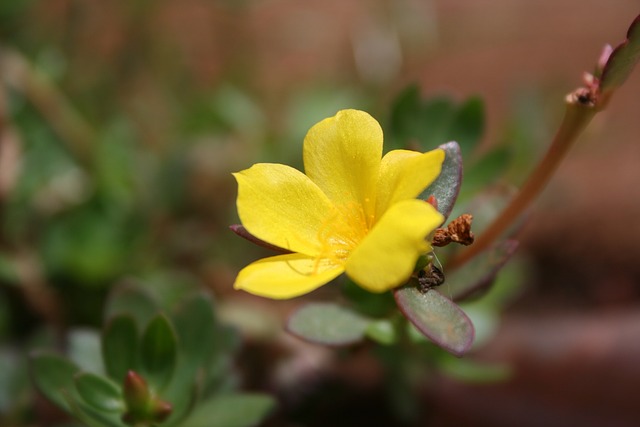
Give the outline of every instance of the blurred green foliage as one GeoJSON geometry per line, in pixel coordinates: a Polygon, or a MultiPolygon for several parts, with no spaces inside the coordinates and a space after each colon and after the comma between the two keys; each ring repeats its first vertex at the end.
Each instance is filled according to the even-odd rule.
{"type": "Polygon", "coordinates": [[[159,425],[203,426],[215,419],[218,427],[238,427],[255,425],[273,409],[274,401],[269,396],[260,394],[243,394],[235,391],[238,382],[231,362],[240,342],[236,332],[220,324],[214,314],[214,305],[210,298],[201,293],[188,295],[161,311],[158,303],[139,285],[129,282],[114,290],[106,308],[105,324],[100,337],[94,331],[76,331],[69,343],[69,359],[48,351],[40,351],[33,354],[31,364],[34,381],[46,397],[79,420],[91,426],[159,425]]]}
{"type": "MultiPolygon", "coordinates": [[[[166,2],[49,2],[26,0],[0,2],[0,123],[16,132],[19,168],[14,185],[0,199],[0,425],[35,424],[56,416],[34,410],[36,398],[29,385],[25,355],[36,348],[47,349],[37,376],[48,398],[84,419],[106,413],[106,424],[121,416],[123,372],[133,367],[150,383],[164,375],[171,378],[164,390],[172,402],[192,382],[196,365],[209,373],[198,380],[199,403],[188,425],[201,425],[212,416],[227,418],[218,425],[241,425],[233,418],[246,407],[241,395],[220,393],[238,388],[234,371],[225,372],[238,347],[237,336],[215,323],[216,332],[185,327],[194,320],[175,306],[193,287],[194,276],[199,289],[213,290],[221,302],[231,292],[230,279],[240,266],[264,253],[229,233],[226,226],[236,220],[234,209],[235,184],[229,173],[258,162],[275,161],[301,167],[301,141],[311,125],[343,108],[362,108],[381,120],[385,131],[385,147],[429,150],[452,139],[459,142],[465,164],[465,178],[455,212],[473,212],[479,225],[490,220],[494,198],[477,192],[506,179],[518,183],[537,148],[532,143],[541,131],[537,94],[525,94],[515,110],[514,121],[500,145],[484,148],[485,114],[483,101],[475,96],[462,101],[443,96],[427,97],[414,85],[401,92],[389,106],[379,104],[385,89],[351,79],[295,83],[281,96],[266,97],[257,76],[263,71],[255,59],[259,52],[237,50],[237,41],[230,41],[214,63],[190,53],[191,44],[196,53],[220,47],[210,40],[228,39],[229,22],[217,21],[203,37],[191,40],[170,38],[168,30],[183,34],[184,23],[165,31],[161,8],[168,7],[167,15],[182,16],[166,2]],[[149,289],[113,288],[126,276],[140,277],[149,289]],[[59,385],[70,391],[67,397],[57,393],[59,385]],[[148,343],[147,351],[128,345],[148,343]],[[164,366],[173,365],[174,373],[163,372],[164,366]],[[163,349],[166,359],[154,364],[163,349]]],[[[342,296],[367,323],[358,332],[361,338],[373,341],[390,379],[388,393],[401,412],[411,413],[415,383],[435,370],[472,381],[502,377],[502,367],[464,365],[433,345],[399,318],[392,294],[372,295],[346,280],[341,285],[342,296]]],[[[492,335],[506,298],[489,299],[463,305],[484,337],[492,335]]],[[[250,2],[225,1],[214,4],[240,21],[250,2]]],[[[503,286],[513,292],[522,278],[515,272],[503,286]]],[[[254,407],[261,416],[271,404],[260,396],[254,407]]],[[[182,400],[168,422],[180,419],[182,400]]],[[[446,283],[441,292],[450,297],[446,283]]]]}

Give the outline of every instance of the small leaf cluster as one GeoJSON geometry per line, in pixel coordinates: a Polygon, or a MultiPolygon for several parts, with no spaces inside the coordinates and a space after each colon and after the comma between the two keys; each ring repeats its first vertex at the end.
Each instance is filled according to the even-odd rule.
{"type": "Polygon", "coordinates": [[[104,329],[101,335],[101,363],[97,372],[88,371],[67,358],[49,351],[34,352],[31,359],[33,381],[45,397],[86,425],[115,427],[134,426],[239,427],[256,425],[274,408],[274,401],[270,396],[258,393],[241,393],[234,391],[235,380],[232,374],[231,358],[238,342],[236,332],[219,324],[214,314],[211,297],[203,293],[196,293],[188,297],[169,312],[159,309],[150,295],[138,287],[129,284],[115,290],[108,303],[104,329]]]}

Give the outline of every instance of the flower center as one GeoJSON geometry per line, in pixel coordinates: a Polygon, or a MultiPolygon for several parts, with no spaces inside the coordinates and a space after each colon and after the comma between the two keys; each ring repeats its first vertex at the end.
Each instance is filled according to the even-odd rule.
{"type": "Polygon", "coordinates": [[[372,222],[372,218],[368,218],[360,204],[353,203],[336,206],[323,224],[318,233],[318,240],[321,246],[321,250],[316,260],[316,266],[320,260],[328,260],[332,263],[338,265],[344,264],[350,253],[362,240],[368,233],[372,222]]]}

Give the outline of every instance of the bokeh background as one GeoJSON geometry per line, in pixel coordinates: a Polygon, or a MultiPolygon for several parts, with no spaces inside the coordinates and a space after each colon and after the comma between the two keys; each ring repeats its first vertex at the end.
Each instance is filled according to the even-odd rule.
{"type": "MultiPolygon", "coordinates": [[[[605,43],[618,44],[640,9],[638,0],[481,1],[405,0],[340,1],[246,0],[7,0],[0,4],[0,337],[3,366],[21,366],[22,350],[42,329],[100,325],[102,303],[113,284],[131,275],[157,283],[196,280],[218,297],[224,317],[244,331],[248,343],[241,361],[249,385],[303,395],[290,401],[293,408],[315,415],[297,424],[280,416],[271,425],[394,425],[378,389],[385,380],[364,350],[354,358],[299,342],[281,333],[281,320],[301,301],[269,302],[230,289],[238,269],[265,253],[232,235],[226,226],[235,222],[235,183],[230,173],[264,161],[300,165],[303,135],[312,124],[342,108],[364,108],[385,124],[393,98],[410,83],[418,83],[424,97],[446,94],[459,101],[476,95],[485,99],[486,125],[480,153],[498,143],[529,147],[531,166],[547,145],[563,114],[563,96],[579,85],[583,71],[591,69],[605,43]],[[340,388],[322,404],[297,404],[323,381],[340,388]]],[[[497,384],[471,384],[436,375],[423,386],[424,412],[419,425],[530,426],[632,426],[640,422],[637,387],[640,382],[640,275],[640,69],[636,71],[604,112],[598,115],[571,152],[530,215],[522,234],[521,256],[529,267],[518,296],[506,309],[496,335],[472,354],[475,359],[512,364],[513,376],[497,384]]],[[[17,404],[11,387],[24,390],[7,379],[0,395],[1,420],[38,420],[31,393],[25,391],[17,404]]]]}

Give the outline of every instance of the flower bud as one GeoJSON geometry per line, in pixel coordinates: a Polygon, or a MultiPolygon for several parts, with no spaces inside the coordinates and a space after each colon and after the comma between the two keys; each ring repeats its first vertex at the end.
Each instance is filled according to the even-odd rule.
{"type": "Polygon", "coordinates": [[[133,412],[138,412],[143,411],[150,399],[151,395],[149,388],[145,380],[138,374],[135,371],[129,370],[125,377],[123,389],[124,398],[128,409],[133,412]]]}
{"type": "Polygon", "coordinates": [[[134,371],[129,370],[125,378],[123,388],[123,392],[127,410],[122,417],[122,421],[129,425],[153,425],[164,422],[171,414],[173,409],[171,404],[158,398],[151,391],[143,377],[134,371]]]}

